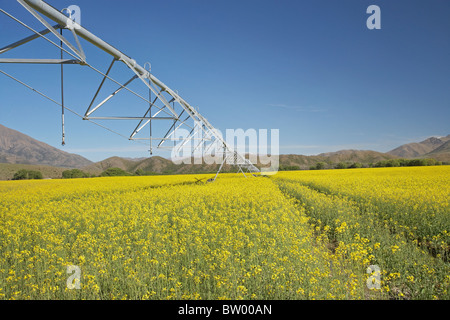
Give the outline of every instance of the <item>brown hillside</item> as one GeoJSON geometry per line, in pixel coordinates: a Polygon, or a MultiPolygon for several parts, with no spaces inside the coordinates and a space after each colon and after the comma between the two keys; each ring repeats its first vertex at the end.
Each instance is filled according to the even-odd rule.
{"type": "Polygon", "coordinates": [[[89,165],[82,168],[82,170],[92,174],[96,174],[97,175],[109,168],[119,168],[126,171],[129,171],[130,169],[135,163],[134,161],[115,156],[116,157],[111,157],[106,159],[89,165]]]}
{"type": "Polygon", "coordinates": [[[92,163],[91,161],[79,155],[68,153],[53,147],[47,144],[32,138],[15,130],[0,125],[0,162],[7,163],[17,163],[43,165],[71,168],[80,168],[92,163]]]}
{"type": "Polygon", "coordinates": [[[450,161],[450,139],[443,144],[431,152],[426,154],[424,157],[434,158],[435,159],[441,161],[450,161]]]}
{"type": "Polygon", "coordinates": [[[56,179],[62,177],[62,172],[69,168],[55,167],[40,165],[14,164],[6,163],[0,163],[0,180],[11,180],[16,172],[22,169],[40,171],[42,174],[44,179],[47,178],[56,179]]]}
{"type": "Polygon", "coordinates": [[[397,156],[403,158],[416,158],[421,157],[427,154],[432,152],[438,148],[446,142],[450,140],[450,135],[446,136],[448,137],[443,137],[439,138],[435,137],[431,137],[421,142],[415,143],[411,143],[400,146],[388,152],[389,154],[397,156]]]}

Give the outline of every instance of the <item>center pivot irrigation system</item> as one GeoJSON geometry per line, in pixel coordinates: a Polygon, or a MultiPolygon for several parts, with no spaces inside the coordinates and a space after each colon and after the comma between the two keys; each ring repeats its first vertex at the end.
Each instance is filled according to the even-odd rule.
{"type": "Polygon", "coordinates": [[[1,12],[30,30],[33,34],[23,39],[6,46],[0,49],[0,55],[38,38],[42,38],[61,50],[60,59],[24,59],[0,58],[0,63],[51,64],[59,64],[61,68],[61,103],[53,99],[2,70],[0,72],[60,106],[62,111],[62,144],[65,145],[64,114],[65,109],[82,118],[131,140],[149,140],[151,155],[154,141],[156,148],[176,148],[177,153],[188,143],[193,143],[192,154],[197,150],[201,151],[203,155],[213,150],[220,153],[222,160],[220,167],[214,178],[214,181],[225,163],[235,166],[245,175],[244,171],[249,173],[260,172],[252,163],[228,144],[217,130],[193,107],[182,98],[176,91],[171,89],[152,74],[150,64],[146,63],[143,67],[134,60],[87,30],[71,17],[69,10],[65,9],[59,11],[42,0],[16,0],[40,22],[46,27],[43,31],[37,31],[4,10],[0,8],[1,12]],[[88,67],[102,75],[102,79],[84,115],[78,113],[67,107],[64,103],[64,87],[63,66],[67,64],[77,64],[84,67],[88,67]],[[128,91],[146,102],[146,110],[137,115],[121,116],[94,116],[96,111],[123,89],[128,91]],[[97,69],[87,62],[85,53],[80,43],[79,37],[110,55],[112,60],[108,68],[104,73],[97,69]],[[138,124],[128,137],[99,124],[96,120],[135,120],[138,124]],[[111,77],[110,72],[117,60],[123,63],[132,71],[132,77],[126,82],[122,84],[111,77]],[[94,103],[107,79],[120,86],[98,104],[94,103]],[[161,137],[153,137],[151,123],[155,121],[167,123],[166,133],[161,137]],[[140,80],[148,90],[148,98],[130,89],[128,85],[136,79],[140,80]],[[75,46],[63,36],[63,29],[70,31],[75,41],[75,46]],[[140,138],[136,135],[147,125],[149,129],[149,137],[140,138]],[[181,128],[188,129],[189,134],[177,140],[176,133],[181,128]],[[59,44],[45,36],[51,33],[59,39],[59,44]],[[168,146],[167,140],[179,141],[173,146],[168,146]],[[45,20],[44,16],[54,21],[57,25],[52,25],[45,20]],[[70,55],[74,59],[63,59],[63,53],[70,55]]]}

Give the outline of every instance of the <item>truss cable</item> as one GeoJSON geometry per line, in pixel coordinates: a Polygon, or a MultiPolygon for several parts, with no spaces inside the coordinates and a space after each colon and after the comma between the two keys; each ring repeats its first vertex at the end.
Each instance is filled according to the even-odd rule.
{"type": "MultiPolygon", "coordinates": [[[[63,63],[60,64],[61,74],[61,111],[62,131],[62,146],[66,145],[65,144],[65,131],[64,112],[64,80],[63,63]]],[[[63,44],[62,39],[60,43],[61,48],[60,55],[61,60],[63,60],[63,44]]],[[[60,32],[61,36],[63,35],[63,31],[61,27],[60,32]]]]}
{"type": "MultiPolygon", "coordinates": [[[[79,60],[79,58],[70,52],[60,46],[45,36],[26,24],[4,10],[0,8],[0,11],[12,19],[28,29],[34,33],[38,35],[53,45],[62,50],[74,58],[74,59],[79,60]]],[[[94,71],[98,73],[117,84],[122,88],[128,91],[143,100],[147,102],[152,103],[134,91],[123,85],[119,82],[107,75],[102,72],[90,64],[85,61],[83,61],[83,65],[85,65],[92,69],[94,71]]],[[[157,106],[154,106],[157,108],[161,110],[167,114],[167,115],[172,116],[172,114],[171,114],[165,110],[162,109],[157,106]]]]}
{"type": "MultiPolygon", "coordinates": [[[[184,122],[190,118],[195,122],[189,137],[182,142],[180,147],[190,141],[197,132],[192,135],[198,122],[202,122],[202,138],[204,138],[204,128],[208,129],[208,134],[214,136],[215,141],[223,144],[225,158],[221,168],[227,157],[234,155],[233,159],[234,165],[238,164],[241,172],[243,172],[242,165],[255,171],[260,171],[244,157],[232,151],[225,141],[222,136],[215,133],[215,128],[199,113],[197,109],[191,106],[186,102],[182,98],[150,73],[140,66],[132,59],[95,36],[86,30],[80,33],[81,37],[123,62],[132,71],[136,74],[149,89],[149,99],[144,98],[145,94],[141,95],[127,87],[128,82],[123,85],[109,76],[109,71],[105,74],[86,62],[85,55],[83,51],[76,32],[71,25],[66,23],[65,15],[60,12],[43,1],[38,1],[18,0],[20,4],[32,14],[37,19],[46,26],[48,30],[60,40],[60,45],[46,37],[47,30],[38,32],[21,21],[0,8],[0,11],[20,24],[30,30],[35,34],[11,45],[2,49],[4,51],[37,38],[38,35],[43,38],[51,44],[57,47],[61,50],[61,103],[1,70],[0,72],[31,90],[61,107],[62,143],[64,146],[65,142],[64,111],[66,109],[82,119],[87,120],[98,126],[131,141],[133,137],[145,124],[141,128],[137,128],[132,134],[130,138],[122,134],[89,119],[87,114],[82,115],[65,106],[64,96],[63,71],[63,51],[76,59],[65,61],[86,66],[100,74],[103,75],[104,79],[109,79],[121,87],[112,94],[113,97],[120,90],[125,89],[136,96],[149,103],[150,141],[150,152],[152,152],[152,108],[153,104],[159,111],[154,114],[156,115],[161,112],[168,114],[170,118],[159,117],[158,119],[173,119],[173,124],[174,130],[169,135],[176,135],[175,131],[179,126],[175,127],[180,117],[175,111],[175,101],[183,108],[182,112],[188,111],[189,115],[180,125],[190,126],[184,122]],[[71,30],[78,46],[78,51],[68,40],[63,37],[62,28],[67,28],[71,30]],[[151,92],[165,105],[161,108],[151,102],[151,92]],[[52,27],[39,13],[44,15],[55,21],[63,23],[52,27]],[[164,91],[174,99],[169,101],[163,94],[164,91]],[[64,42],[67,48],[74,52],[70,52],[62,47],[64,42]],[[55,29],[60,28],[60,35],[55,29]],[[173,114],[169,113],[165,108],[169,109],[173,114]],[[239,161],[244,163],[236,163],[239,156],[239,161]],[[148,78],[148,85],[145,78],[148,78]],[[27,4],[29,2],[35,5],[27,4]],[[227,156],[228,150],[230,154],[227,156]],[[158,93],[158,86],[160,89],[158,93]]],[[[111,98],[109,97],[93,109],[91,113],[111,98]]],[[[47,59],[46,63],[57,63],[57,59],[47,59]]],[[[158,147],[166,140],[162,139],[158,147]]],[[[145,115],[141,118],[141,122],[145,119],[145,115]]],[[[11,58],[8,62],[15,62],[11,58]]],[[[100,119],[103,117],[96,117],[100,119]]],[[[121,117],[114,117],[118,119],[121,117]]]]}
{"type": "MultiPolygon", "coordinates": [[[[2,70],[0,70],[0,72],[13,80],[24,86],[45,98],[56,104],[60,106],[64,109],[72,113],[82,119],[85,117],[68,107],[63,105],[36,89],[16,78],[2,70]]],[[[102,128],[122,137],[128,140],[130,138],[126,136],[105,126],[98,123],[92,120],[88,119],[85,119],[88,121],[102,128]]],[[[139,141],[135,141],[142,144],[145,144],[139,141]]]]}
{"type": "Polygon", "coordinates": [[[54,42],[46,37],[42,34],[30,27],[26,24],[13,16],[7,12],[0,8],[0,12],[4,13],[6,15],[12,19],[28,29],[37,35],[38,35],[55,46],[62,49],[63,50],[70,55],[75,59],[78,60],[78,57],[77,57],[68,51],[64,49],[63,49],[54,42]]]}

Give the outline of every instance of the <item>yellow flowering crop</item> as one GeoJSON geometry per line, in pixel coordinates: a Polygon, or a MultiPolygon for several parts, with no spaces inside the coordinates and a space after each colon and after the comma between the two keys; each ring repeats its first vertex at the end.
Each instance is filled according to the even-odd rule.
{"type": "Polygon", "coordinates": [[[448,299],[449,271],[448,167],[433,168],[412,168],[286,172],[269,177],[244,178],[240,175],[222,174],[215,183],[204,183],[211,175],[185,175],[0,182],[0,299],[366,299],[405,298],[448,299]],[[369,289],[368,283],[377,283],[365,269],[374,265],[380,266],[380,289],[369,289]],[[76,270],[68,273],[68,265],[76,270]],[[194,178],[204,178],[202,183],[194,178]]]}
{"type": "Polygon", "coordinates": [[[312,223],[328,237],[332,250],[345,261],[353,261],[352,269],[359,270],[374,264],[381,268],[381,291],[393,298],[407,298],[430,299],[434,296],[444,300],[449,298],[449,277],[450,239],[449,235],[450,223],[449,211],[450,187],[450,166],[445,166],[433,167],[385,168],[282,172],[272,178],[283,192],[297,200],[311,218],[312,223]]]}
{"type": "Polygon", "coordinates": [[[362,290],[349,292],[347,287],[357,285],[347,279],[349,269],[330,270],[329,264],[332,259],[326,245],[317,245],[306,215],[267,178],[245,178],[241,176],[224,175],[214,183],[196,183],[195,176],[184,176],[123,177],[43,181],[1,182],[0,186],[2,219],[0,223],[0,250],[3,258],[0,264],[0,291],[4,299],[257,299],[301,299],[335,297],[340,298],[362,298],[362,290]],[[80,268],[79,282],[74,281],[68,286],[66,268],[70,265],[80,268]],[[81,289],[72,289],[77,283],[81,289]],[[337,287],[335,279],[342,285],[337,287]]]}

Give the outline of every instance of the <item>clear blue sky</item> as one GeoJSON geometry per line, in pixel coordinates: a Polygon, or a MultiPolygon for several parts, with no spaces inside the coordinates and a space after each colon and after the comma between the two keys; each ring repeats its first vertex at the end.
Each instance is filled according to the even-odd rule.
{"type": "MultiPolygon", "coordinates": [[[[59,9],[75,4],[81,8],[82,25],[141,64],[150,61],[155,75],[193,105],[216,127],[223,131],[228,128],[280,129],[280,153],[313,154],[344,149],[368,149],[385,152],[401,144],[450,133],[450,2],[446,0],[413,1],[361,0],[270,0],[214,0],[126,1],[48,0],[49,4],[59,9]],[[366,8],[373,3],[381,8],[381,30],[368,30],[366,8]]],[[[0,123],[66,151],[80,154],[95,162],[114,155],[126,157],[148,157],[148,147],[128,140],[97,127],[66,112],[66,146],[60,147],[60,108],[0,74],[0,123]]],[[[66,105],[83,114],[102,78],[98,74],[79,66],[66,66],[66,105]]],[[[15,65],[0,65],[2,69],[59,100],[59,66],[15,65]]],[[[1,57],[58,58],[60,52],[42,39],[6,53],[1,57]]],[[[27,36],[31,32],[0,13],[0,47],[27,36]]],[[[44,28],[15,1],[0,0],[0,7],[39,30],[44,28]]],[[[112,58],[82,41],[88,61],[104,72],[112,58]]],[[[103,123],[127,135],[137,124],[103,123]]],[[[114,76],[125,81],[130,75],[123,66],[114,76]]],[[[115,85],[111,85],[102,94],[107,95],[115,85]]],[[[126,105],[135,100],[118,100],[126,105]]]]}

